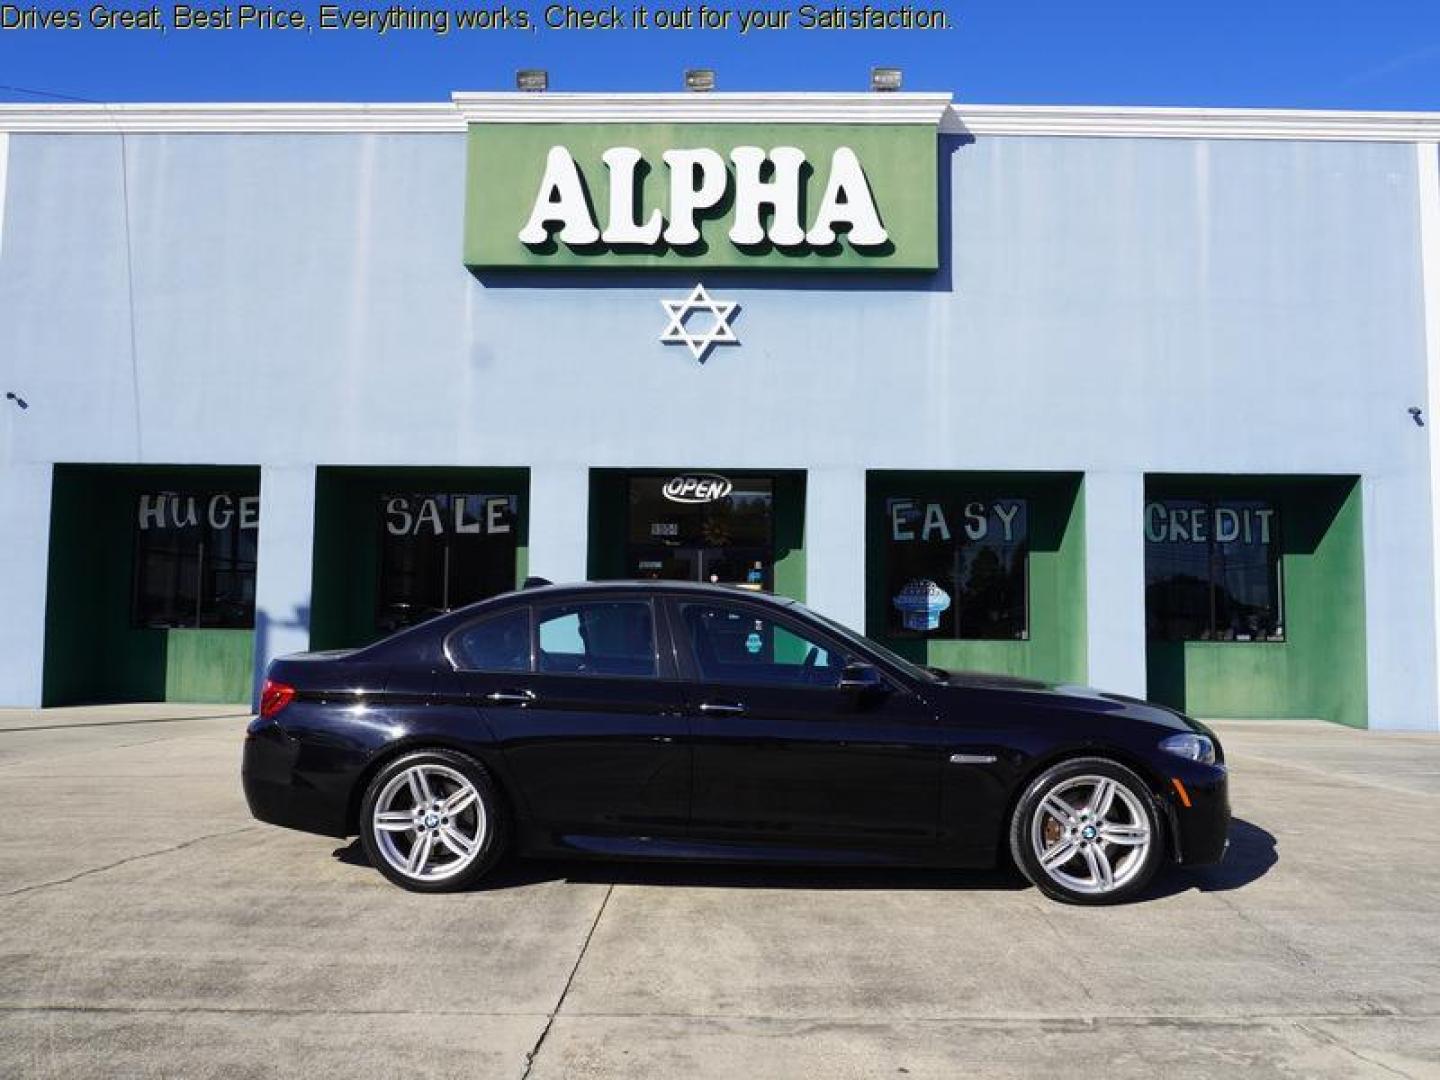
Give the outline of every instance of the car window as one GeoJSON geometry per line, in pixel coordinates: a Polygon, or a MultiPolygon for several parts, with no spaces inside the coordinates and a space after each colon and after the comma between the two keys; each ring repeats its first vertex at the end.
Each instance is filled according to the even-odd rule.
{"type": "Polygon", "coordinates": [[[845,660],[819,640],[795,631],[751,609],[709,604],[682,604],[682,615],[702,680],[709,682],[787,686],[838,687],[845,660]]]}
{"type": "Polygon", "coordinates": [[[529,672],[531,668],[529,609],[521,607],[462,627],[452,635],[448,642],[449,654],[458,669],[487,672],[529,672]]]}
{"type": "Polygon", "coordinates": [[[652,612],[649,603],[642,601],[621,601],[572,604],[543,611],[539,623],[539,671],[546,673],[557,673],[651,677],[656,676],[657,662],[652,612]]]}

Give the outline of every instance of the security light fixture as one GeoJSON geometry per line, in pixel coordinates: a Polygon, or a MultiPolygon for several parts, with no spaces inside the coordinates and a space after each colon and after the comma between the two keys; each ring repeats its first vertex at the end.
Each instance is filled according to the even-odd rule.
{"type": "Polygon", "coordinates": [[[28,409],[28,402],[13,391],[8,391],[5,396],[7,400],[15,402],[18,407],[23,410],[28,409]]]}
{"type": "Polygon", "coordinates": [[[715,86],[715,73],[713,69],[686,69],[684,77],[684,83],[687,90],[694,92],[705,92],[712,91],[715,86]]]}
{"type": "Polygon", "coordinates": [[[1425,427],[1425,422],[1423,416],[1423,410],[1419,407],[1413,406],[1408,409],[1409,415],[1416,425],[1420,427],[1425,427]]]}
{"type": "Polygon", "coordinates": [[[517,90],[524,92],[545,92],[548,88],[548,72],[544,69],[521,69],[516,72],[515,81],[517,90]]]}
{"type": "Polygon", "coordinates": [[[875,92],[895,92],[900,90],[902,85],[902,69],[895,67],[872,67],[870,74],[870,89],[875,92]]]}

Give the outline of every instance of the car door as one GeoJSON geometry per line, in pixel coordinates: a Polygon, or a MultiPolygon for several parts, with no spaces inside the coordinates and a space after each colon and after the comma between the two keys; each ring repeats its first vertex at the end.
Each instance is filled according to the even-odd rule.
{"type": "Polygon", "coordinates": [[[939,808],[942,739],[928,706],[895,681],[880,691],[861,694],[839,688],[841,670],[850,656],[844,646],[811,623],[779,613],[773,606],[742,601],[676,598],[669,609],[677,637],[677,654],[687,675],[687,702],[694,748],[691,836],[696,839],[754,841],[821,849],[850,849],[924,856],[936,843],[939,808]]]}
{"type": "Polygon", "coordinates": [[[690,764],[681,691],[671,657],[662,665],[658,613],[649,598],[604,596],[524,607],[522,627],[510,615],[460,628],[449,638],[448,649],[464,692],[497,740],[531,821],[560,839],[588,836],[683,836],[689,812],[690,764]]]}

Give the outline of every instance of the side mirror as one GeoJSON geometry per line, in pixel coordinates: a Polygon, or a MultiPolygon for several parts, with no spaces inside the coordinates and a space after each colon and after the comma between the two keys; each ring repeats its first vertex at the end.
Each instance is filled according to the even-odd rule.
{"type": "Polygon", "coordinates": [[[871,693],[884,689],[885,683],[881,673],[871,664],[851,662],[843,668],[839,685],[840,690],[853,693],[871,693]]]}

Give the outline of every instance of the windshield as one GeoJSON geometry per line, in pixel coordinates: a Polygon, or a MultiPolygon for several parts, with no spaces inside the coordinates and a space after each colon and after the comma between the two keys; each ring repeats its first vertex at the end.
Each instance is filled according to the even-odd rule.
{"type": "Polygon", "coordinates": [[[800,603],[794,601],[794,606],[807,614],[843,640],[873,654],[878,654],[880,658],[917,680],[932,684],[946,681],[944,674],[938,669],[921,666],[906,658],[800,603]]]}

